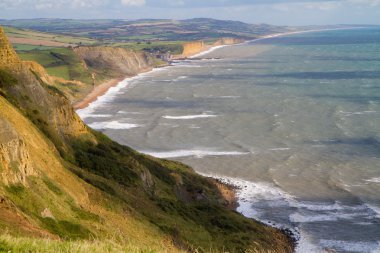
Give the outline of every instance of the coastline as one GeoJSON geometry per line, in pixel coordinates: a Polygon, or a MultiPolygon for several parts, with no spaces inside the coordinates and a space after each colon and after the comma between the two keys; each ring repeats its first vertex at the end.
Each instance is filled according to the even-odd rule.
{"type": "MultiPolygon", "coordinates": [[[[237,43],[233,44],[217,45],[208,45],[203,48],[200,52],[193,53],[192,55],[187,55],[183,57],[175,57],[171,60],[178,61],[188,59],[195,59],[201,57],[214,51],[218,49],[230,46],[242,45],[262,40],[274,38],[283,36],[313,32],[332,31],[337,30],[341,30],[360,29],[366,27],[345,27],[343,28],[336,28],[316,29],[310,30],[296,31],[281,33],[269,34],[255,39],[237,43]]],[[[127,76],[123,78],[116,78],[108,80],[101,84],[96,86],[82,99],[75,103],[73,106],[75,110],[81,110],[86,108],[92,103],[96,101],[100,97],[104,95],[112,88],[117,86],[125,80],[136,77],[144,73],[149,73],[153,71],[163,67],[151,67],[153,68],[143,70],[135,75],[131,76],[127,76]]]]}
{"type": "Polygon", "coordinates": [[[93,88],[84,98],[73,104],[74,111],[75,110],[79,110],[87,108],[90,104],[94,102],[100,97],[101,97],[107,93],[111,88],[115,87],[121,83],[123,81],[127,79],[135,77],[144,73],[147,73],[159,68],[161,67],[152,68],[154,67],[151,68],[142,70],[142,71],[136,74],[137,75],[123,77],[110,79],[98,85],[93,87],[93,88]]]}
{"type": "MultiPolygon", "coordinates": [[[[127,76],[123,78],[116,78],[110,79],[96,86],[82,99],[74,103],[73,106],[74,110],[82,110],[88,107],[97,100],[108,92],[112,88],[117,86],[121,83],[129,79],[138,77],[142,74],[149,73],[162,68],[171,66],[169,62],[169,65],[163,66],[153,67],[149,69],[146,69],[132,76],[127,76]]],[[[240,43],[228,45],[207,46],[200,52],[195,53],[184,58],[173,58],[172,60],[178,61],[186,59],[194,59],[196,58],[212,52],[220,48],[241,44],[248,43],[247,42],[240,43]]]]}
{"type": "Polygon", "coordinates": [[[124,79],[119,78],[117,79],[111,79],[97,86],[93,87],[93,89],[82,99],[74,104],[73,106],[75,110],[82,109],[88,107],[90,103],[94,102],[99,97],[105,94],[110,88],[115,86],[124,79]]]}
{"type": "MultiPolygon", "coordinates": [[[[245,216],[256,220],[268,226],[276,228],[280,230],[289,237],[294,244],[294,247],[296,247],[297,243],[300,239],[300,235],[295,231],[291,230],[287,228],[280,227],[275,224],[269,224],[264,221],[260,221],[260,220],[253,217],[249,217],[246,213],[242,212],[244,206],[239,208],[239,206],[242,202],[244,196],[240,196],[239,188],[239,184],[233,181],[229,181],[226,177],[220,177],[213,175],[202,175],[216,179],[219,183],[225,185],[222,188],[221,193],[226,199],[228,203],[228,208],[232,208],[240,213],[245,216]]],[[[299,31],[268,35],[252,40],[241,43],[235,44],[235,45],[248,43],[282,36],[312,32],[318,32],[336,30],[354,29],[352,28],[337,28],[335,29],[325,29],[315,30],[299,31]]],[[[220,46],[209,47],[203,51],[186,58],[191,59],[203,56],[216,50],[220,48],[233,45],[218,45],[220,46]]],[[[182,59],[178,59],[179,62],[182,59]]],[[[104,94],[108,92],[106,91],[104,94]]]]}

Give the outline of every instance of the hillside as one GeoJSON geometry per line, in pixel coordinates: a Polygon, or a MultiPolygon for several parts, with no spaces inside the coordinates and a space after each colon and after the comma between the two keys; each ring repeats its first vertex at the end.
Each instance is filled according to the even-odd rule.
{"type": "Polygon", "coordinates": [[[264,34],[281,32],[294,28],[276,26],[261,24],[256,25],[235,21],[230,21],[202,18],[197,19],[179,20],[144,19],[140,20],[81,20],[59,19],[40,19],[18,20],[0,20],[0,24],[19,28],[36,30],[42,32],[47,32],[60,34],[81,36],[99,40],[105,43],[119,42],[156,41],[183,41],[206,40],[216,40],[220,38],[229,37],[243,39],[252,39],[264,34]]]}
{"type": "Polygon", "coordinates": [[[153,158],[116,143],[102,134],[87,127],[76,114],[64,94],[51,83],[51,78],[39,64],[21,61],[10,45],[0,27],[0,220],[0,252],[105,252],[203,252],[292,252],[293,246],[291,240],[280,231],[244,217],[228,208],[232,203],[223,197],[221,188],[227,189],[215,180],[199,176],[188,166],[175,162],[153,158]]]}

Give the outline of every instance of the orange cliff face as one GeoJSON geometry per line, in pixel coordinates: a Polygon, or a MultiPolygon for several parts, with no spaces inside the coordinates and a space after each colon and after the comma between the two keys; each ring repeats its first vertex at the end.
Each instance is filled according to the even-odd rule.
{"type": "Polygon", "coordinates": [[[202,41],[197,41],[185,43],[181,46],[183,46],[183,51],[181,55],[176,55],[171,58],[176,59],[177,59],[190,57],[203,52],[215,46],[230,45],[232,45],[245,42],[241,39],[231,38],[221,38],[211,45],[207,45],[202,41]]]}
{"type": "Polygon", "coordinates": [[[205,45],[203,41],[197,41],[195,42],[191,42],[183,44],[183,50],[182,57],[188,57],[201,52],[204,50],[205,50],[205,45]]]}

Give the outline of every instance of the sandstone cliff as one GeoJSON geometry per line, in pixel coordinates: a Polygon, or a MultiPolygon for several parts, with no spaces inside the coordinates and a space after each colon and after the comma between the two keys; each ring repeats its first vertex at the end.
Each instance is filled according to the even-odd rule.
{"type": "Polygon", "coordinates": [[[26,147],[25,140],[21,137],[17,133],[14,128],[9,121],[4,118],[0,118],[0,169],[1,167],[0,174],[1,180],[4,184],[8,185],[12,183],[19,183],[26,184],[26,178],[29,176],[36,175],[36,172],[32,163],[29,152],[26,147]]]}
{"type": "Polygon", "coordinates": [[[182,56],[184,57],[188,57],[201,52],[204,50],[205,50],[205,45],[203,41],[200,41],[196,42],[191,42],[183,44],[183,49],[182,56]]]}
{"type": "Polygon", "coordinates": [[[223,38],[218,40],[212,44],[206,44],[202,41],[188,42],[183,44],[183,51],[181,55],[175,55],[171,58],[175,59],[184,58],[190,57],[199,53],[206,51],[212,47],[216,46],[227,45],[232,45],[245,42],[241,39],[231,38],[223,38]]]}

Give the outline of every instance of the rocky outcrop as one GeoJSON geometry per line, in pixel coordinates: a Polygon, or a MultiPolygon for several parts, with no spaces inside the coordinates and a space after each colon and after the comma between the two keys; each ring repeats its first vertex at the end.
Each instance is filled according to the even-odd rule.
{"type": "Polygon", "coordinates": [[[153,68],[155,64],[154,58],[146,53],[129,50],[123,48],[103,47],[77,47],[79,48],[74,48],[74,52],[79,56],[79,58],[85,62],[88,68],[101,75],[111,77],[113,78],[118,77],[132,76],[142,72],[147,71],[153,68]]]}
{"type": "Polygon", "coordinates": [[[14,50],[11,46],[6,36],[5,35],[3,28],[0,27],[0,67],[7,66],[11,66],[20,63],[20,60],[18,56],[14,50]]]}
{"type": "MultiPolygon", "coordinates": [[[[51,140],[61,147],[65,148],[65,143],[77,138],[91,138],[92,137],[87,128],[77,115],[71,105],[70,101],[65,97],[61,91],[54,87],[54,78],[48,75],[42,66],[34,62],[26,62],[20,61],[17,55],[4,34],[3,30],[0,27],[0,69],[6,69],[6,71],[13,79],[18,80],[12,85],[4,85],[0,88],[2,93],[7,97],[36,124],[38,125],[51,140]]],[[[13,142],[12,145],[22,145],[22,142],[18,143],[13,142]]]]}
{"type": "Polygon", "coordinates": [[[6,185],[18,183],[26,184],[26,180],[27,176],[36,175],[37,173],[35,170],[31,161],[29,153],[26,147],[25,142],[17,133],[12,126],[7,120],[0,118],[0,173],[2,182],[6,185]]]}
{"type": "Polygon", "coordinates": [[[58,138],[77,137],[87,133],[88,130],[84,124],[76,114],[70,103],[60,92],[47,82],[46,84],[44,81],[50,81],[49,77],[45,75],[40,75],[41,72],[35,72],[31,71],[30,64],[26,64],[21,63],[16,71],[12,72],[13,76],[18,80],[18,84],[8,88],[7,91],[14,99],[16,99],[20,107],[26,111],[34,111],[29,114],[48,129],[53,133],[59,133],[58,138]]]}

